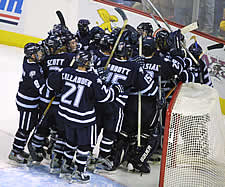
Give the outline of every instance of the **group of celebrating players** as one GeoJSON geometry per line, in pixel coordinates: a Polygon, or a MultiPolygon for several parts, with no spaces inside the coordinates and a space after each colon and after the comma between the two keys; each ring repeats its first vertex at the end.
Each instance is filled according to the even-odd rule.
{"type": "Polygon", "coordinates": [[[153,31],[152,23],[146,22],[140,23],[136,29],[130,25],[126,25],[125,30],[121,33],[121,28],[114,28],[111,33],[96,26],[89,29],[90,22],[84,18],[78,21],[78,31],[74,35],[64,24],[56,24],[48,33],[48,37],[38,43],[29,43],[25,45],[24,50],[23,72],[16,98],[17,107],[20,114],[19,127],[16,133],[9,159],[22,164],[33,163],[39,163],[50,155],[50,173],[58,173],[60,177],[68,179],[72,182],[77,181],[84,183],[89,182],[90,178],[86,171],[87,166],[97,171],[114,172],[123,163],[131,164],[134,170],[144,173],[150,173],[150,166],[148,162],[153,154],[160,149],[162,131],[164,124],[166,107],[171,95],[165,99],[165,95],[180,81],[185,82],[195,82],[213,86],[206,65],[200,58],[203,50],[197,42],[193,43],[188,50],[198,62],[198,66],[183,48],[181,44],[185,43],[185,39],[179,30],[170,32],[163,28],[153,31]],[[141,146],[137,144],[138,98],[138,92],[142,95],[141,138],[141,146]],[[94,157],[93,152],[97,138],[101,133],[102,137],[100,143],[98,157],[94,157]],[[117,39],[120,34],[122,35],[110,61],[108,60],[117,39]],[[28,146],[29,154],[24,151],[26,145],[28,146]],[[159,118],[161,112],[163,119],[159,118]]]}

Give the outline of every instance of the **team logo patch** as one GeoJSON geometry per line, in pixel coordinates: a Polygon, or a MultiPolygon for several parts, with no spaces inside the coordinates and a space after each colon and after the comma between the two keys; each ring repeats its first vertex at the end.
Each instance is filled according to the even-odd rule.
{"type": "Polygon", "coordinates": [[[29,75],[33,80],[33,78],[36,74],[36,71],[31,71],[29,74],[29,75]]]}

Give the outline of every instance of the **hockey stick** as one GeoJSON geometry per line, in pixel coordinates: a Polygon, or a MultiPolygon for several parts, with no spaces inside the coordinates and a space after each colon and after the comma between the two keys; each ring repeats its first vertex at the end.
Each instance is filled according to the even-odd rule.
{"type": "MultiPolygon", "coordinates": [[[[141,147],[141,93],[139,90],[138,95],[138,129],[137,142],[137,146],[140,147],[141,147]]],[[[139,40],[139,55],[141,58],[142,54],[142,35],[140,35],[139,40]]]]}
{"type": "MultiPolygon", "coordinates": [[[[207,46],[206,50],[203,51],[199,57],[200,60],[202,56],[206,53],[211,50],[218,49],[220,49],[224,47],[224,44],[222,43],[217,43],[219,44],[215,44],[208,46],[207,46]]],[[[194,40],[197,44],[197,40],[196,36],[192,36],[190,39],[190,40],[194,39],[194,40]]]]}
{"type": "Polygon", "coordinates": [[[176,89],[177,85],[173,87],[168,93],[165,98],[166,99],[170,96],[175,89],[176,89]]]}
{"type": "MultiPolygon", "coordinates": [[[[170,26],[165,20],[160,13],[152,3],[150,0],[147,0],[147,1],[151,6],[156,13],[164,23],[166,25],[170,32],[172,32],[172,30],[170,26]]],[[[184,48],[187,53],[198,66],[199,64],[199,63],[195,58],[187,49],[183,43],[182,44],[183,49],[184,48]]]]}
{"type": "Polygon", "coordinates": [[[158,21],[157,21],[155,17],[151,12],[150,15],[155,23],[156,23],[159,28],[162,28],[158,21]]]}
{"type": "Polygon", "coordinates": [[[193,23],[192,23],[182,28],[181,31],[182,34],[185,34],[192,31],[197,29],[198,28],[198,24],[199,23],[195,22],[193,23]]]}
{"type": "MultiPolygon", "coordinates": [[[[198,26],[197,22],[195,22],[193,23],[188,25],[182,28],[181,31],[182,34],[185,34],[194,30],[198,28],[198,26]]],[[[155,16],[151,13],[150,15],[159,28],[162,28],[158,21],[156,20],[155,16]]]]}
{"type": "Polygon", "coordinates": [[[56,13],[60,21],[60,24],[66,27],[65,20],[63,15],[61,11],[57,10],[56,13]]]}
{"type": "Polygon", "coordinates": [[[124,31],[127,24],[128,20],[126,15],[122,9],[116,7],[115,9],[121,16],[124,22],[118,37],[117,38],[117,39],[114,45],[111,53],[108,59],[104,68],[104,70],[106,70],[109,64],[116,49],[122,35],[124,31]]]}
{"type": "Polygon", "coordinates": [[[216,44],[208,46],[206,50],[202,52],[200,56],[199,57],[200,60],[202,56],[206,53],[211,50],[218,49],[220,49],[224,47],[224,44],[222,43],[218,43],[220,44],[216,44]]]}

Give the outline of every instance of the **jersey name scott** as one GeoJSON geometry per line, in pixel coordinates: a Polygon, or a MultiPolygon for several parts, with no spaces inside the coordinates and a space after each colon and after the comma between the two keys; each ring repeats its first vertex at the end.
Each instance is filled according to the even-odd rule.
{"type": "Polygon", "coordinates": [[[64,61],[64,59],[49,59],[51,60],[47,60],[47,66],[54,66],[54,65],[58,66],[62,66],[64,61]]]}
{"type": "Polygon", "coordinates": [[[68,81],[75,83],[84,85],[88,87],[90,87],[92,83],[93,82],[85,78],[76,76],[66,73],[62,73],[62,79],[68,81]]]}
{"type": "Polygon", "coordinates": [[[113,72],[119,73],[124,75],[128,75],[131,70],[127,68],[122,67],[111,64],[109,64],[109,69],[112,73],[113,72]]]}

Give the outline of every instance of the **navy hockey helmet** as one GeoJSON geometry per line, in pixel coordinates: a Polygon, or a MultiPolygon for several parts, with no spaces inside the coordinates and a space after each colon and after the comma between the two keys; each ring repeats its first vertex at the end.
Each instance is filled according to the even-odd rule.
{"type": "Polygon", "coordinates": [[[89,32],[89,28],[88,25],[90,24],[89,20],[85,19],[80,19],[78,22],[78,29],[80,33],[85,33],[89,32]]]}
{"type": "Polygon", "coordinates": [[[24,53],[26,57],[35,61],[35,62],[39,62],[43,60],[44,58],[44,54],[43,49],[39,44],[35,43],[27,43],[24,47],[24,53]],[[33,59],[33,54],[36,57],[34,58],[33,59]]]}
{"type": "Polygon", "coordinates": [[[196,42],[192,44],[191,44],[189,48],[190,53],[191,52],[194,57],[198,59],[200,55],[201,55],[203,51],[200,45],[196,42]]]}
{"type": "Polygon", "coordinates": [[[104,52],[110,52],[111,48],[114,44],[114,38],[111,37],[111,35],[105,34],[101,39],[99,43],[100,49],[104,52]]]}
{"type": "Polygon", "coordinates": [[[68,32],[68,33],[61,37],[61,39],[64,45],[66,46],[67,52],[73,52],[77,50],[78,50],[78,39],[75,35],[70,32],[68,32]]]}
{"type": "Polygon", "coordinates": [[[91,53],[88,51],[81,50],[76,56],[76,62],[78,66],[82,67],[86,67],[87,69],[90,68],[90,64],[92,57],[91,53]]]}
{"type": "Polygon", "coordinates": [[[131,57],[131,56],[133,52],[132,46],[128,43],[121,41],[120,41],[115,51],[115,53],[116,57],[120,57],[119,58],[123,57],[127,57],[127,58],[131,57]]]}
{"type": "Polygon", "coordinates": [[[137,31],[140,32],[138,33],[145,36],[143,37],[148,36],[152,36],[153,30],[152,24],[149,22],[144,22],[140,23],[137,27],[137,31]]]}
{"type": "Polygon", "coordinates": [[[47,33],[50,35],[61,36],[69,31],[67,27],[61,24],[56,24],[52,27],[54,28],[47,33]]]}
{"type": "Polygon", "coordinates": [[[47,55],[54,54],[55,54],[55,52],[59,49],[63,47],[63,43],[60,37],[54,35],[50,35],[46,40],[45,38],[45,43],[46,47],[50,48],[49,49],[49,53],[51,53],[47,55]]]}
{"type": "Polygon", "coordinates": [[[142,49],[143,55],[147,57],[147,56],[151,56],[156,50],[156,44],[155,40],[151,37],[145,37],[143,40],[142,45],[142,49]]]}
{"type": "Polygon", "coordinates": [[[167,40],[169,36],[169,32],[165,29],[161,29],[161,28],[155,32],[153,36],[154,37],[158,48],[163,51],[169,51],[169,47],[167,41],[167,40]]]}
{"type": "Polygon", "coordinates": [[[100,40],[100,39],[104,33],[105,33],[103,29],[98,26],[94,26],[90,31],[90,36],[92,40],[100,40]]]}

